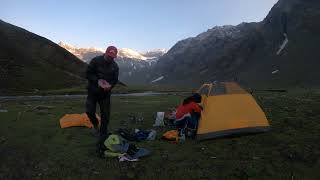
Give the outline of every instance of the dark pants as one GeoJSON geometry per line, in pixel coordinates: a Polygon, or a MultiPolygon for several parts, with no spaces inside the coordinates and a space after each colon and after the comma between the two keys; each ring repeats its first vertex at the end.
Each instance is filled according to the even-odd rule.
{"type": "Polygon", "coordinates": [[[100,135],[98,143],[99,146],[102,146],[104,142],[108,135],[108,125],[110,117],[110,98],[111,94],[109,92],[108,94],[100,95],[101,96],[92,93],[88,93],[87,99],[86,102],[86,113],[88,116],[93,125],[96,127],[98,126],[98,120],[96,117],[96,104],[98,103],[100,107],[101,122],[100,127],[100,135]]]}
{"type": "Polygon", "coordinates": [[[200,118],[201,114],[199,113],[191,113],[191,117],[185,117],[184,119],[177,121],[176,122],[176,127],[178,128],[179,134],[184,134],[187,127],[189,130],[190,131],[196,131],[198,126],[198,122],[200,118]]]}

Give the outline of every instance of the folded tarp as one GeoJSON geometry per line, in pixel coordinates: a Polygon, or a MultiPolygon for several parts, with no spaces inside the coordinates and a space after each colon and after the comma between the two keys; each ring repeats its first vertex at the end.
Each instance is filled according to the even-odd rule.
{"type": "MultiPolygon", "coordinates": [[[[90,120],[86,113],[81,113],[83,114],[67,114],[63,116],[60,120],[60,124],[61,128],[77,127],[79,126],[91,128],[93,127],[93,125],[90,120]]],[[[100,125],[100,117],[97,115],[96,115],[99,122],[100,125]]]]}

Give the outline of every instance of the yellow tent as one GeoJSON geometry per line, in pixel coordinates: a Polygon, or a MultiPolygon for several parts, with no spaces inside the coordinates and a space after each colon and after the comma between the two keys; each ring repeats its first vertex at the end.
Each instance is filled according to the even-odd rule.
{"type": "Polygon", "coordinates": [[[213,85],[214,84],[206,84],[202,85],[198,91],[202,96],[202,103],[203,109],[197,132],[197,139],[200,140],[215,138],[232,135],[251,133],[265,132],[269,130],[270,126],[263,111],[256,102],[252,95],[247,92],[243,89],[237,84],[233,82],[226,82],[213,85]]]}

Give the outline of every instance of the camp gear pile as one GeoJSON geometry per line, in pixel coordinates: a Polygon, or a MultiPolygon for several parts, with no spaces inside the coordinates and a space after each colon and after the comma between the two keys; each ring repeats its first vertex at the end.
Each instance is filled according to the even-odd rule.
{"type": "MultiPolygon", "coordinates": [[[[166,125],[173,129],[166,132],[162,135],[162,139],[174,142],[184,142],[186,138],[194,138],[198,140],[203,140],[217,138],[234,135],[265,132],[270,129],[269,123],[264,113],[251,94],[241,88],[237,83],[230,82],[225,83],[211,84],[205,84],[198,90],[198,94],[192,95],[199,100],[201,99],[200,108],[202,108],[201,112],[197,112],[191,111],[190,116],[177,120],[176,115],[177,110],[172,108],[167,112],[157,112],[154,125],[153,126],[159,129],[166,125]],[[178,124],[182,122],[182,127],[178,124]]],[[[151,130],[136,129],[133,133],[126,129],[119,128],[115,133],[108,136],[104,143],[106,150],[103,154],[107,157],[118,157],[120,161],[137,161],[142,157],[150,154],[149,150],[143,148],[139,148],[130,142],[137,142],[147,140],[156,140],[157,131],[150,129],[151,130]]],[[[84,126],[90,128],[94,127],[85,113],[83,114],[68,114],[60,119],[60,124],[61,128],[76,126],[84,126]]],[[[97,118],[100,122],[100,118],[97,115],[97,118]]],[[[194,106],[198,104],[191,104],[194,106]]]]}
{"type": "Polygon", "coordinates": [[[142,148],[138,148],[133,144],[131,144],[126,140],[120,136],[115,134],[112,134],[105,140],[104,145],[106,148],[105,152],[104,150],[104,155],[107,157],[117,157],[122,161],[126,160],[127,161],[132,161],[132,160],[136,161],[140,158],[144,156],[146,156],[150,154],[150,151],[146,149],[142,148]]]}

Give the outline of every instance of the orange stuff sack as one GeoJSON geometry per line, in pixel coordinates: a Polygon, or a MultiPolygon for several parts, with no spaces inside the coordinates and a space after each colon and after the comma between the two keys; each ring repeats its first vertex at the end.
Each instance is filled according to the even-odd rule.
{"type": "MultiPolygon", "coordinates": [[[[83,114],[67,114],[63,116],[60,120],[60,124],[61,128],[77,127],[82,126],[90,128],[94,127],[86,113],[81,113],[83,114]]],[[[101,120],[99,116],[97,115],[96,115],[100,125],[101,120]]]]}
{"type": "Polygon", "coordinates": [[[177,141],[178,137],[178,131],[176,130],[171,130],[166,132],[165,132],[162,137],[163,139],[171,141],[177,141]]]}

